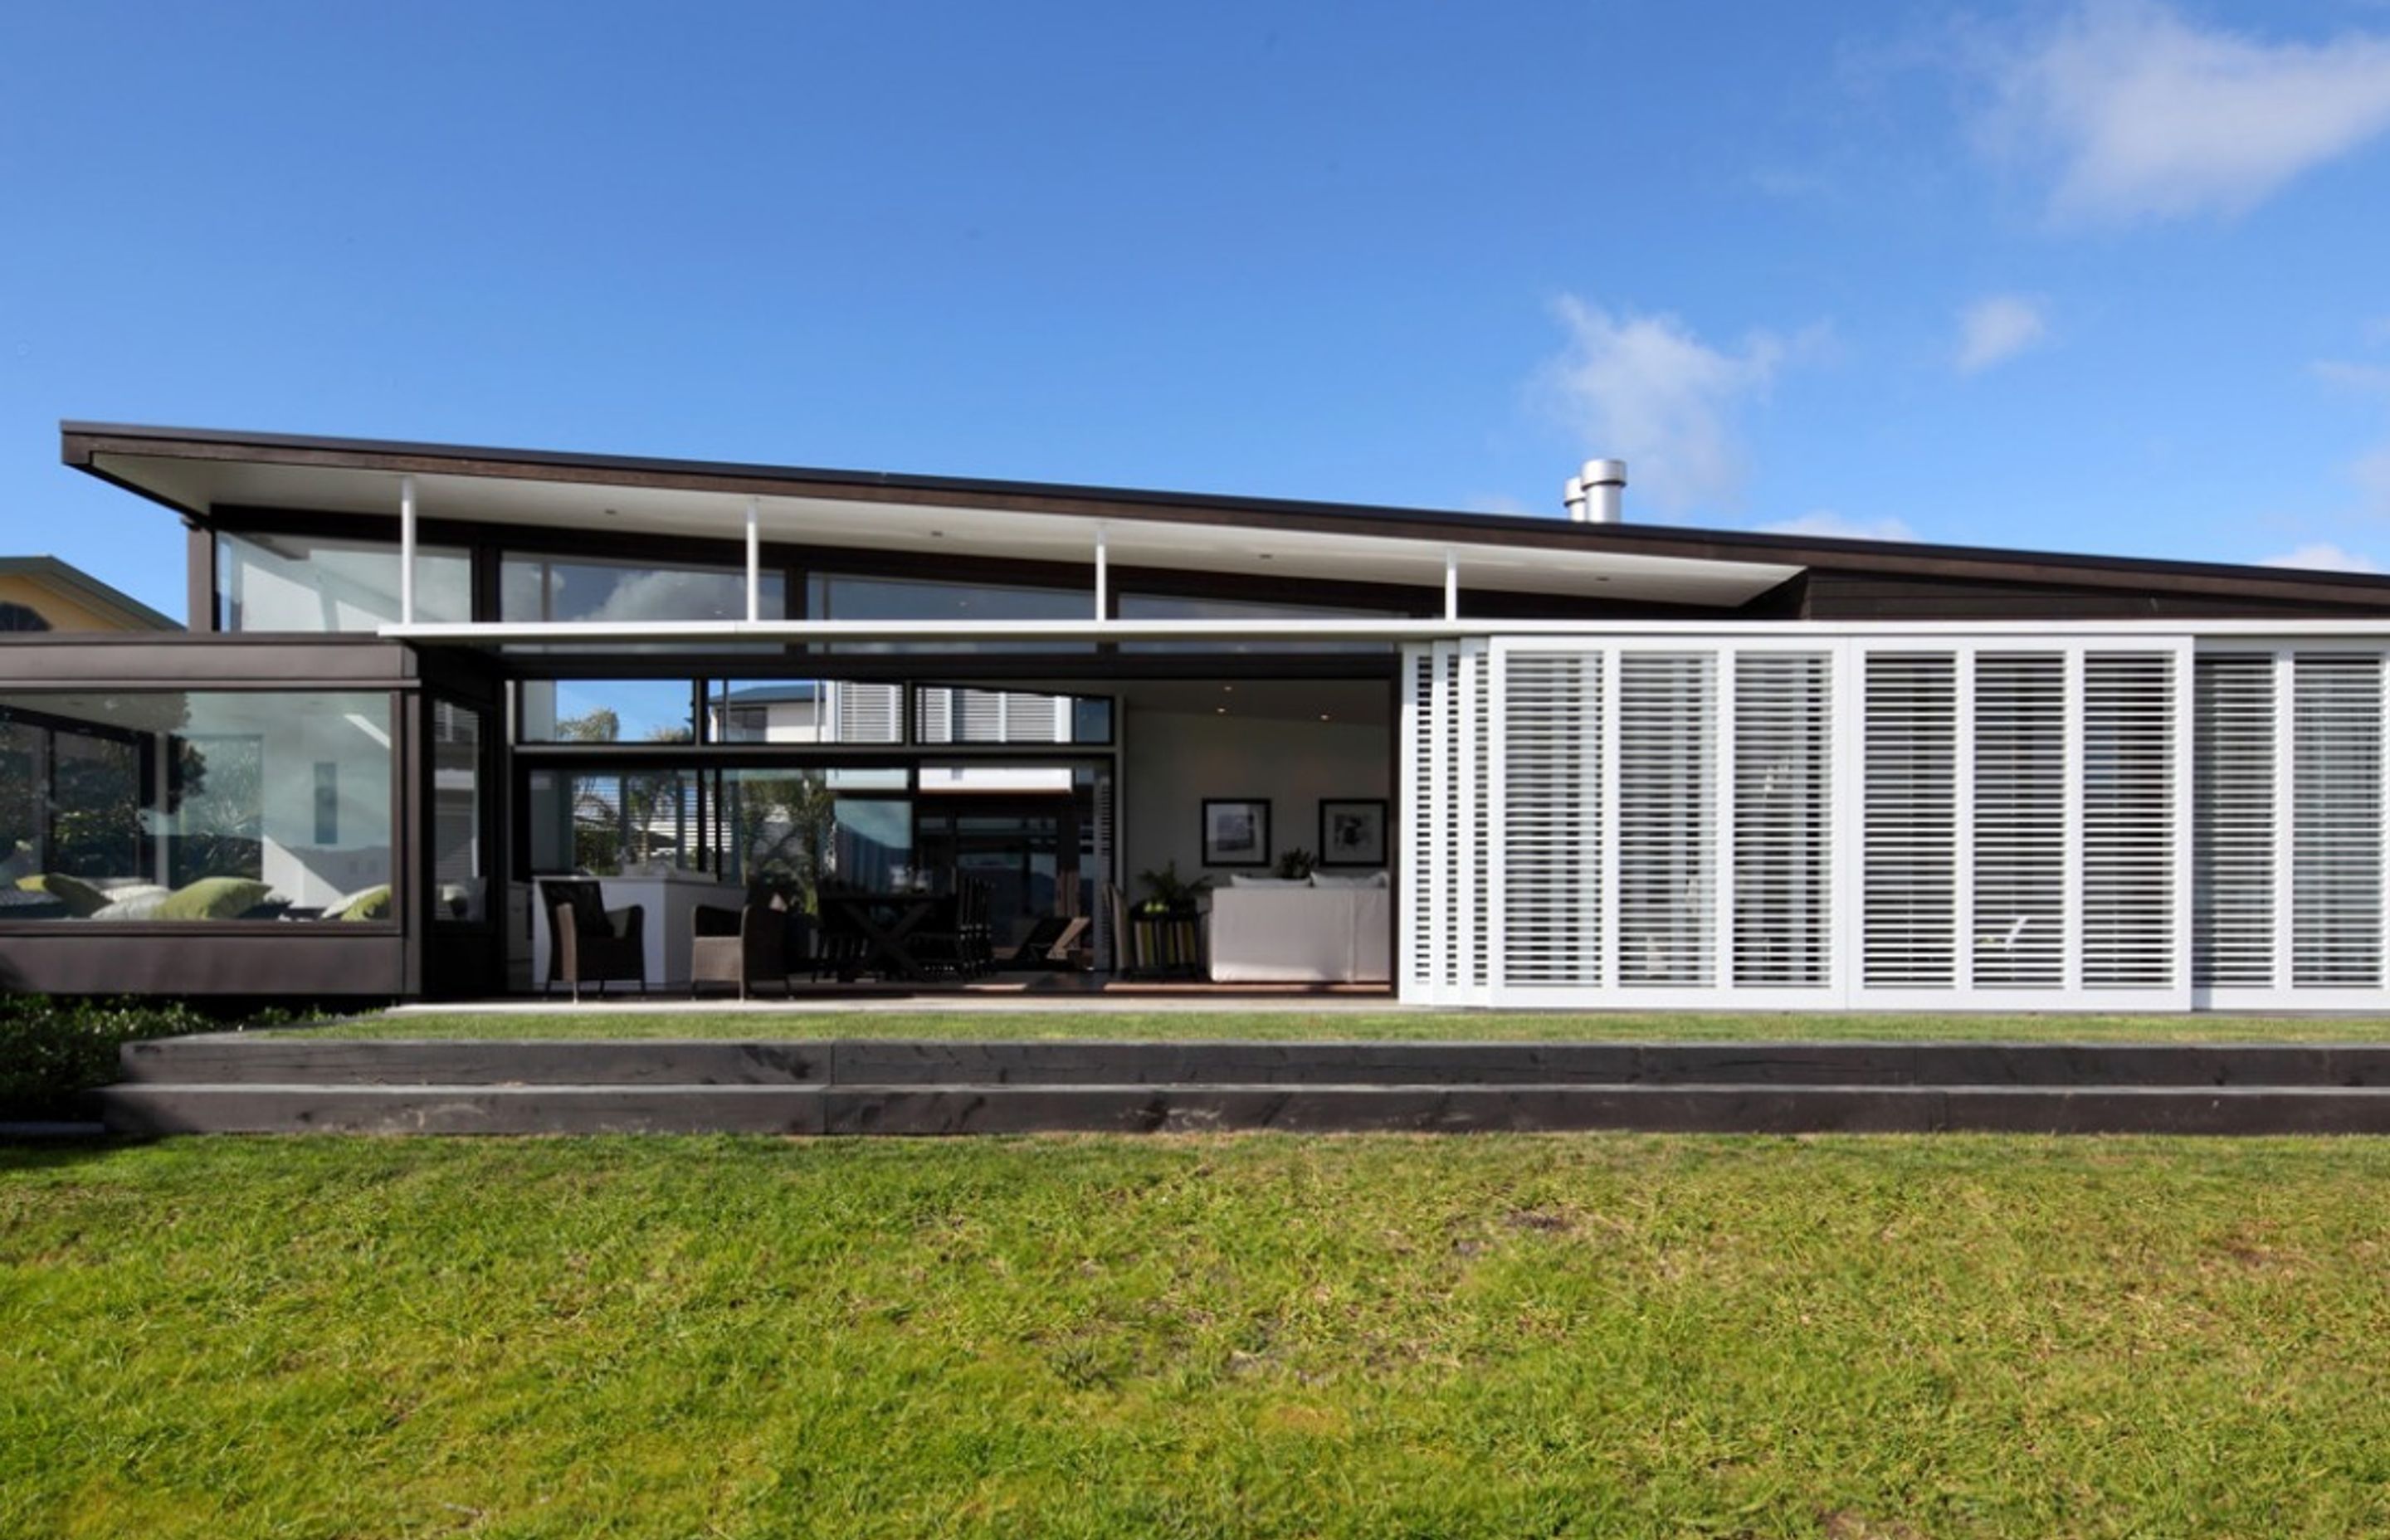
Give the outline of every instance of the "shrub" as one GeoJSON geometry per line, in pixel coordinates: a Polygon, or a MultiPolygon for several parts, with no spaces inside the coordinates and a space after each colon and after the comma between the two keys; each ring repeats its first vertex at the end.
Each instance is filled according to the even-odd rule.
{"type": "Polygon", "coordinates": [[[223,1023],[183,1003],[60,999],[39,995],[0,995],[0,1115],[55,1115],[69,1109],[74,1094],[117,1078],[119,1046],[125,1042],[221,1029],[223,1023]]]}

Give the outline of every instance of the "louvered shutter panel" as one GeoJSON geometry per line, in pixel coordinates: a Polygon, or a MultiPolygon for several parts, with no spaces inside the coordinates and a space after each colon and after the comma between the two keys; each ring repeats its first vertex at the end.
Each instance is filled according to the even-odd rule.
{"type": "Polygon", "coordinates": [[[914,689],[916,740],[922,743],[946,743],[957,740],[956,699],[958,692],[947,687],[922,686],[914,689]]]}
{"type": "Polygon", "coordinates": [[[1518,653],[1504,660],[1504,983],[1522,987],[1597,986],[1603,982],[1601,950],[1603,896],[1601,876],[1605,828],[1600,759],[1603,726],[1603,656],[1595,652],[1518,653]]]}
{"type": "Polygon", "coordinates": [[[2193,982],[2202,987],[2266,989],[2274,985],[2276,961],[2275,914],[2278,863],[2287,854],[2277,851],[2277,662],[2269,654],[2210,654],[2198,657],[2194,670],[2194,785],[2193,982]]]}
{"type": "Polygon", "coordinates": [[[835,743],[893,743],[900,741],[902,687],[892,684],[839,682],[824,686],[832,695],[835,743]]]}
{"type": "Polygon", "coordinates": [[[2169,654],[2092,651],[2084,660],[2082,801],[2082,984],[2086,988],[2165,988],[2175,975],[2174,660],[2169,654]]]}
{"type": "Polygon", "coordinates": [[[1436,683],[1442,648],[1427,646],[1406,654],[1405,750],[1407,757],[1403,904],[1406,912],[1404,972],[1407,998],[1433,1000],[1438,982],[1439,950],[1436,942],[1445,842],[1440,824],[1435,769],[1445,750],[1439,747],[1441,725],[1436,717],[1436,683]]]}
{"type": "Polygon", "coordinates": [[[1465,983],[1474,990],[1488,983],[1491,841],[1489,736],[1492,661],[1481,648],[1464,652],[1468,687],[1466,717],[1461,740],[1467,749],[1467,796],[1469,837],[1465,849],[1464,890],[1461,900],[1467,946],[1465,983]]]}
{"type": "Polygon", "coordinates": [[[1950,653],[1874,652],[1865,657],[1863,710],[1862,980],[1870,988],[1943,989],[1956,985],[1957,732],[1955,657],[1950,653]]]}
{"type": "Polygon", "coordinates": [[[1708,653],[1623,652],[1618,703],[1618,982],[1623,985],[1706,986],[1715,982],[1715,656],[1708,653]]]}
{"type": "Polygon", "coordinates": [[[1979,988],[2063,988],[2065,982],[2067,663],[2059,652],[1983,652],[1975,658],[1972,761],[1972,983],[1979,988]]]}
{"type": "Polygon", "coordinates": [[[1740,987],[1818,987],[1831,982],[1832,658],[1828,654],[1757,651],[1739,654],[1734,666],[1733,983],[1740,987]]]}
{"type": "Polygon", "coordinates": [[[2294,662],[2293,882],[2292,981],[2294,987],[2370,987],[2382,982],[2383,781],[2382,660],[2379,655],[2300,651],[2294,662]]]}
{"type": "Polygon", "coordinates": [[[964,743],[995,744],[1011,741],[1008,722],[1011,698],[1009,693],[976,689],[956,690],[956,739],[964,743]]]}

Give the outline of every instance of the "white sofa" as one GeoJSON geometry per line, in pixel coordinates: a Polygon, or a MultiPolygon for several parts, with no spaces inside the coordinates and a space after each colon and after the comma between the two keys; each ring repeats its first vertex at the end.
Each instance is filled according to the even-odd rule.
{"type": "Polygon", "coordinates": [[[1385,982],[1391,981],[1391,888],[1374,883],[1326,886],[1291,883],[1266,886],[1232,885],[1214,890],[1211,897],[1210,977],[1219,982],[1385,982]]]}

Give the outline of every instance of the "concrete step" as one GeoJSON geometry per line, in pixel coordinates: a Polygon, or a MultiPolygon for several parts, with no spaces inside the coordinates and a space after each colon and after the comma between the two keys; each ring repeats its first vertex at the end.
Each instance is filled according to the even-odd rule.
{"type": "Polygon", "coordinates": [[[2062,1087],[2003,1085],[1519,1084],[1061,1084],[614,1085],[122,1084],[94,1094],[106,1126],[119,1134],[251,1133],[489,1134],[707,1133],[922,1136],[1059,1132],[1163,1133],[1267,1130],[1309,1133],[1632,1130],[1747,1134],[1994,1132],[2215,1135],[2390,1133],[2390,1089],[2334,1087],[2062,1087]]]}
{"type": "Polygon", "coordinates": [[[1593,1044],[1285,1042],[540,1040],[343,1040],[299,1035],[220,1034],[127,1044],[120,1058],[126,1083],[198,1084],[703,1086],[838,1084],[1221,1085],[1841,1085],[2124,1087],[2390,1086],[2390,1045],[1957,1043],[1597,1043],[1593,1044]]]}

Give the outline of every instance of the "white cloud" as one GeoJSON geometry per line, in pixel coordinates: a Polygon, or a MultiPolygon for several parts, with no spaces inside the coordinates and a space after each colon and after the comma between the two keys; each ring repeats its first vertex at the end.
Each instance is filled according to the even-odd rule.
{"type": "Polygon", "coordinates": [[[1832,538],[1911,542],[1918,538],[1914,531],[1900,519],[1889,517],[1871,520],[1853,520],[1831,509],[1820,509],[1800,517],[1759,526],[1763,533],[1832,538]]]}
{"type": "Polygon", "coordinates": [[[2037,46],[2001,60],[1994,69],[1998,105],[1985,127],[1994,147],[2055,160],[2057,179],[2050,208],[2063,219],[2114,223],[2246,212],[2301,173],[2352,150],[2390,127],[2390,37],[2355,32],[2316,44],[2265,41],[2220,28],[2201,29],[2153,0],[2088,0],[2037,46]]]}
{"type": "Polygon", "coordinates": [[[1736,349],[1709,346],[1671,314],[1613,314],[1565,295],[1555,307],[1569,334],[1568,346],[1537,376],[1537,390],[1587,455],[1622,457],[1630,463],[1630,502],[1647,499],[1664,509],[1679,513],[1698,506],[1732,508],[1741,499],[1748,461],[1735,424],[1743,404],[1764,393],[1781,368],[1819,349],[1825,333],[1818,327],[1790,337],[1754,331],[1736,349]]]}
{"type": "Polygon", "coordinates": [[[2373,517],[2390,518],[2390,444],[2385,444],[2361,456],[2348,467],[2348,474],[2359,490],[2362,511],[2373,517]]]}
{"type": "Polygon", "coordinates": [[[2301,545],[2290,551],[2263,558],[2257,565],[2362,573],[2379,573],[2383,569],[2370,558],[2329,543],[2318,542],[2301,545]]]}
{"type": "Polygon", "coordinates": [[[2390,393],[2390,366],[2353,363],[2319,359],[2309,366],[2310,372],[2327,383],[2358,391],[2390,393]]]}
{"type": "Polygon", "coordinates": [[[1955,362],[1960,373],[1975,373],[2013,357],[2047,340],[2050,332],[2045,304],[2037,299],[2011,294],[1987,296],[1966,307],[1960,316],[1960,335],[1955,362]]]}

